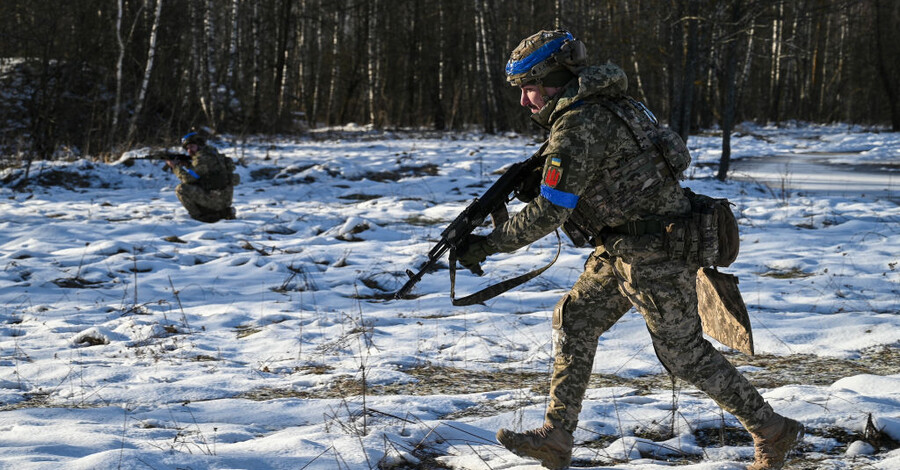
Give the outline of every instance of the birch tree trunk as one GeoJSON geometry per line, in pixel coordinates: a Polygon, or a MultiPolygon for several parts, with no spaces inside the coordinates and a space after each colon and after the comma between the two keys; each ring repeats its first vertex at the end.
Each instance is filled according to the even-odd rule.
{"type": "Polygon", "coordinates": [[[232,102],[236,95],[235,89],[238,82],[236,69],[237,65],[238,44],[239,32],[239,12],[240,0],[233,0],[231,11],[231,27],[227,67],[224,82],[227,86],[226,94],[223,105],[223,112],[225,116],[231,114],[232,102]]]}
{"type": "Polygon", "coordinates": [[[684,49],[684,25],[682,19],[684,15],[684,0],[677,0],[673,2],[676,10],[663,20],[667,28],[668,47],[670,51],[668,59],[669,67],[664,69],[665,79],[669,102],[669,125],[673,131],[680,135],[682,96],[679,80],[683,79],[685,58],[684,49]]]}
{"type": "Polygon", "coordinates": [[[117,44],[119,48],[116,65],[116,74],[115,85],[116,93],[115,100],[112,111],[112,116],[110,128],[110,135],[109,142],[115,142],[115,134],[117,130],[120,113],[122,92],[123,70],[123,64],[126,50],[124,41],[122,35],[122,25],[124,10],[123,0],[117,0],[116,34],[117,44]]]}
{"type": "Polygon", "coordinates": [[[148,49],[148,56],[142,83],[136,103],[135,110],[130,122],[129,129],[126,140],[127,143],[132,142],[137,128],[137,123],[142,111],[146,97],[154,62],[156,51],[157,35],[160,19],[163,0],[157,0],[153,24],[151,30],[148,49]]]}
{"type": "Polygon", "coordinates": [[[562,7],[563,0],[554,0],[554,9],[553,28],[559,30],[557,29],[561,29],[562,20],[561,20],[563,5],[562,7]]]}
{"type": "Polygon", "coordinates": [[[378,88],[376,46],[376,29],[378,25],[377,18],[378,7],[377,9],[378,0],[371,0],[368,16],[367,45],[367,66],[368,88],[367,88],[369,111],[368,116],[369,124],[377,127],[377,115],[376,92],[378,88]]]}
{"type": "Polygon", "coordinates": [[[743,65],[740,76],[736,82],[736,102],[742,102],[744,87],[749,82],[752,66],[753,50],[755,39],[756,21],[755,14],[752,14],[749,19],[750,23],[749,29],[747,35],[747,42],[743,65]]]}
{"type": "Polygon", "coordinates": [[[192,2],[194,9],[193,13],[195,17],[192,23],[192,29],[194,45],[194,49],[192,55],[196,65],[198,81],[196,85],[197,97],[207,122],[210,122],[213,118],[209,104],[210,100],[208,95],[209,89],[209,79],[207,33],[207,13],[206,2],[198,2],[192,2]]]}
{"type": "Polygon", "coordinates": [[[332,59],[327,102],[326,117],[326,121],[329,126],[334,125],[337,119],[336,106],[336,97],[338,82],[338,78],[341,74],[341,61],[337,58],[339,57],[340,33],[344,26],[341,17],[340,11],[343,6],[342,0],[336,0],[335,10],[333,14],[334,29],[332,33],[331,48],[331,55],[332,59]]]}
{"type": "MultiPolygon", "coordinates": [[[[634,71],[633,77],[637,86],[638,98],[642,102],[647,103],[647,97],[644,88],[641,76],[639,63],[637,59],[636,46],[636,41],[628,41],[629,51],[629,60],[631,61],[634,71]]],[[[623,6],[625,14],[625,17],[630,18],[631,14],[629,10],[629,6],[630,2],[626,0],[623,2],[623,6]]],[[[636,26],[633,22],[631,27],[636,28],[636,26]]]]}
{"type": "Polygon", "coordinates": [[[768,118],[778,124],[780,117],[781,81],[781,53],[783,33],[783,25],[784,3],[779,3],[777,16],[772,21],[771,56],[772,58],[769,81],[770,97],[770,109],[768,118]]]}
{"type": "Polygon", "coordinates": [[[253,2],[251,23],[252,49],[252,68],[251,91],[251,99],[252,101],[250,115],[250,123],[254,126],[259,124],[260,107],[261,103],[260,90],[261,75],[260,66],[260,58],[262,53],[259,35],[260,33],[260,21],[259,6],[258,2],[253,2]]]}
{"type": "Polygon", "coordinates": [[[275,67],[276,71],[275,82],[277,89],[276,114],[276,119],[279,123],[283,118],[287,79],[287,72],[289,53],[291,23],[291,0],[282,0],[281,7],[281,28],[279,40],[278,55],[278,59],[275,67]]]}
{"type": "MultiPolygon", "coordinates": [[[[829,83],[829,87],[834,86],[837,90],[829,97],[837,102],[841,102],[842,92],[841,84],[843,80],[844,65],[846,57],[846,52],[845,48],[849,29],[849,17],[846,13],[842,12],[839,19],[840,26],[839,29],[839,43],[837,56],[837,63],[835,67],[835,72],[830,76],[829,83]]],[[[839,119],[844,116],[835,116],[834,119],[839,119]]]]}
{"type": "Polygon", "coordinates": [[[444,103],[445,93],[444,89],[445,59],[444,51],[446,42],[445,39],[445,25],[444,2],[438,1],[438,55],[437,59],[438,63],[437,70],[436,90],[433,92],[436,97],[433,104],[433,119],[435,130],[445,130],[446,124],[444,110],[444,103]]]}
{"type": "Polygon", "coordinates": [[[214,9],[213,0],[207,0],[203,18],[203,30],[204,34],[203,39],[204,44],[203,53],[203,78],[202,82],[204,87],[203,99],[205,99],[204,108],[206,115],[208,124],[213,128],[217,128],[217,94],[215,50],[215,35],[214,22],[212,17],[212,13],[214,9]]]}
{"type": "Polygon", "coordinates": [[[491,68],[491,62],[489,58],[489,50],[487,36],[488,35],[485,18],[486,1],[479,0],[475,0],[475,17],[477,62],[478,68],[477,68],[479,79],[482,83],[483,88],[482,95],[482,104],[485,132],[489,134],[496,134],[496,110],[494,97],[496,96],[495,89],[492,78],[491,68]]]}

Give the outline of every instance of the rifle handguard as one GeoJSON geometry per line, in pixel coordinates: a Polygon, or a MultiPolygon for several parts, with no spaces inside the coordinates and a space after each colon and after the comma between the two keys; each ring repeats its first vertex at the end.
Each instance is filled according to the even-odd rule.
{"type": "MultiPolygon", "coordinates": [[[[493,184],[485,192],[482,196],[472,201],[441,234],[441,240],[429,251],[428,260],[418,272],[405,271],[409,277],[405,284],[390,297],[397,299],[404,298],[421,279],[426,272],[434,268],[445,252],[451,251],[451,298],[453,298],[453,287],[455,276],[455,249],[490,216],[495,228],[507,220],[509,215],[505,205],[511,200],[510,196],[520,188],[528,175],[532,175],[542,164],[542,154],[549,142],[545,142],[538,151],[526,160],[515,163],[493,184]]],[[[507,281],[500,284],[509,285],[505,291],[532,278],[530,277],[512,285],[507,281]]],[[[481,276],[480,266],[476,266],[478,271],[471,270],[481,276]]],[[[548,267],[535,271],[534,277],[548,267]]],[[[509,281],[514,281],[529,276],[526,275],[509,281]]]]}

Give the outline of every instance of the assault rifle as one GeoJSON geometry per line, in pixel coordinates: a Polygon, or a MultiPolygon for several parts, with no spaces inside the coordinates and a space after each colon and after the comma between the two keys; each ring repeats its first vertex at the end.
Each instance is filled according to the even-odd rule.
{"type": "MultiPolygon", "coordinates": [[[[392,297],[396,299],[403,299],[422,278],[425,273],[431,271],[445,253],[451,249],[455,251],[466,239],[466,237],[482,224],[490,214],[496,226],[508,219],[506,204],[513,199],[509,196],[514,192],[521,190],[529,176],[543,166],[542,152],[543,147],[526,160],[515,163],[479,198],[474,199],[441,234],[441,240],[428,252],[428,259],[418,272],[406,271],[409,279],[392,297]]],[[[455,260],[451,260],[451,281],[453,274],[455,260]]],[[[474,273],[481,276],[480,268],[474,273]]]]}
{"type": "Polygon", "coordinates": [[[159,151],[155,152],[151,152],[144,156],[138,158],[138,159],[159,160],[172,160],[180,164],[187,164],[191,162],[192,157],[186,154],[176,152],[164,151],[159,151]]]}
{"type": "Polygon", "coordinates": [[[189,165],[192,159],[189,155],[165,150],[151,150],[148,152],[145,148],[140,150],[123,153],[119,159],[112,164],[124,164],[129,166],[133,164],[135,160],[172,160],[181,165],[189,165]]]}

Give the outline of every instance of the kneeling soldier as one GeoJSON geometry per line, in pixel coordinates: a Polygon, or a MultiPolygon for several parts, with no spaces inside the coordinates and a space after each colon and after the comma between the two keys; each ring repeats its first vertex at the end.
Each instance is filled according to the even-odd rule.
{"type": "Polygon", "coordinates": [[[173,160],[167,160],[166,164],[170,167],[181,182],[175,189],[177,197],[193,219],[205,222],[215,222],[222,219],[235,219],[235,211],[232,204],[234,186],[239,182],[239,176],[235,172],[235,165],[232,159],[224,156],[213,147],[206,144],[205,139],[196,132],[190,132],[181,138],[181,144],[191,158],[189,166],[173,160]]]}

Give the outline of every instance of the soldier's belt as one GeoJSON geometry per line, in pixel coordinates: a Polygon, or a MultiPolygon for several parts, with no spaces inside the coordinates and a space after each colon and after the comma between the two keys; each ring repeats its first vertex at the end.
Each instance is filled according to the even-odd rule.
{"type": "Polygon", "coordinates": [[[647,219],[649,220],[640,220],[630,221],[621,225],[613,227],[605,227],[601,233],[627,235],[640,235],[660,233],[664,232],[668,223],[660,220],[647,219]]]}

